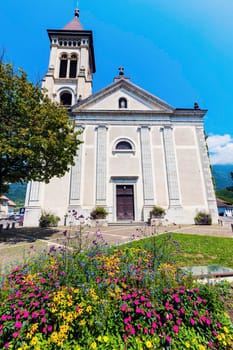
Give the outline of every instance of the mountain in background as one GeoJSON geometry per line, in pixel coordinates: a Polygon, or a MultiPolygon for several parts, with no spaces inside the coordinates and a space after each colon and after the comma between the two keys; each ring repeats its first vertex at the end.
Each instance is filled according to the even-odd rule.
{"type": "Polygon", "coordinates": [[[226,165],[213,165],[212,168],[213,177],[214,177],[216,185],[216,190],[221,190],[226,188],[227,187],[233,186],[233,182],[230,175],[230,172],[233,172],[233,165],[228,165],[228,164],[226,165]]]}
{"type": "Polygon", "coordinates": [[[24,206],[26,191],[27,184],[25,183],[13,183],[15,184],[11,184],[8,192],[6,195],[7,197],[16,203],[18,209],[20,207],[24,207],[24,206]]]}

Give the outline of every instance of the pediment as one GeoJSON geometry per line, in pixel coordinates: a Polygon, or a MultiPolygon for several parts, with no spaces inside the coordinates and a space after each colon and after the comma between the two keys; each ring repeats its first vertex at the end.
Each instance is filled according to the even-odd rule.
{"type": "Polygon", "coordinates": [[[150,111],[157,112],[166,113],[174,111],[174,108],[162,100],[137,86],[125,79],[119,79],[119,80],[110,85],[96,93],[84,100],[79,102],[77,105],[73,106],[72,111],[74,112],[82,110],[99,111],[123,111],[150,111]],[[120,99],[127,100],[127,108],[120,106],[120,99]]]}

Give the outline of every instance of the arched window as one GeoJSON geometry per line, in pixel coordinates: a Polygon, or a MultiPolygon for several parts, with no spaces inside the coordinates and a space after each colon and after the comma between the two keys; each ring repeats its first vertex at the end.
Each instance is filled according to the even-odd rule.
{"type": "Polygon", "coordinates": [[[122,97],[120,98],[119,99],[118,104],[119,108],[127,108],[127,99],[123,97],[122,97]]]}
{"type": "Polygon", "coordinates": [[[72,94],[69,92],[64,92],[60,94],[60,100],[61,104],[63,104],[65,106],[71,106],[72,102],[72,94]]]}
{"type": "Polygon", "coordinates": [[[116,150],[132,150],[132,145],[127,141],[121,141],[119,142],[118,142],[116,146],[116,150]]]}
{"type": "Polygon", "coordinates": [[[74,53],[73,55],[72,53],[70,61],[70,66],[69,77],[72,78],[76,78],[77,72],[77,57],[74,53]]]}
{"type": "Polygon", "coordinates": [[[128,153],[135,154],[135,147],[134,143],[130,140],[126,138],[122,138],[115,141],[113,147],[113,154],[124,154],[128,153]]]}
{"type": "Polygon", "coordinates": [[[59,76],[61,78],[65,78],[67,74],[67,68],[68,62],[68,58],[66,54],[63,54],[61,57],[60,63],[60,67],[59,76]]]}

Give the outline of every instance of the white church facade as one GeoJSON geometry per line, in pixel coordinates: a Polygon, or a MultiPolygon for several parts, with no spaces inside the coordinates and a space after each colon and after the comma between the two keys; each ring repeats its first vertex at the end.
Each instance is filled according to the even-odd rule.
{"type": "Polygon", "coordinates": [[[107,218],[110,223],[147,222],[151,209],[156,205],[165,208],[167,222],[190,224],[194,223],[194,217],[200,210],[211,214],[213,222],[217,222],[218,215],[204,131],[204,116],[207,110],[201,110],[196,103],[193,109],[175,108],[164,101],[132,83],[129,78],[125,76],[123,67],[119,69],[119,74],[110,85],[92,95],[92,81],[95,70],[95,62],[92,32],[84,30],[79,20],[79,14],[77,9],[74,18],[61,30],[48,30],[51,50],[48,71],[44,78],[42,87],[46,89],[48,95],[52,100],[60,102],[67,106],[71,120],[73,120],[77,129],[83,131],[80,137],[83,142],[78,149],[75,164],[63,178],[54,178],[47,184],[34,182],[28,183],[25,206],[25,226],[37,226],[42,211],[50,211],[61,218],[60,224],[64,225],[64,218],[68,211],[74,209],[86,217],[97,206],[105,207],[109,214],[107,218]]]}

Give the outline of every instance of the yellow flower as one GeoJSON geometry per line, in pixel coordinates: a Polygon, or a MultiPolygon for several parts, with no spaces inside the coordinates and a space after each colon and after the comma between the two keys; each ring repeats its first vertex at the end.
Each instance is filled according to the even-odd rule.
{"type": "Polygon", "coordinates": [[[201,344],[198,345],[199,349],[200,350],[206,350],[206,347],[201,344]]]}
{"type": "Polygon", "coordinates": [[[146,341],[145,344],[148,349],[151,348],[152,348],[152,343],[150,341],[146,341]]]}
{"type": "Polygon", "coordinates": [[[92,342],[94,343],[91,343],[90,347],[92,348],[90,349],[96,349],[97,347],[97,346],[96,342],[92,342]]]}
{"type": "Polygon", "coordinates": [[[86,307],[86,312],[88,312],[89,313],[92,309],[92,305],[91,307],[90,305],[86,307]]]}
{"type": "Polygon", "coordinates": [[[99,335],[97,339],[100,343],[102,341],[102,337],[99,335]]]}
{"type": "Polygon", "coordinates": [[[103,336],[103,340],[106,344],[107,343],[109,339],[108,336],[103,336]]]}
{"type": "Polygon", "coordinates": [[[82,319],[79,323],[80,326],[85,326],[86,324],[86,323],[85,319],[82,319]]]}
{"type": "Polygon", "coordinates": [[[229,333],[229,331],[227,327],[225,326],[224,325],[223,329],[225,333],[229,333]]]}
{"type": "Polygon", "coordinates": [[[38,341],[38,336],[37,338],[36,336],[32,338],[30,344],[33,346],[35,346],[38,341]]]}
{"type": "Polygon", "coordinates": [[[190,348],[190,344],[187,340],[187,342],[185,342],[185,346],[186,348],[190,348]]]}

